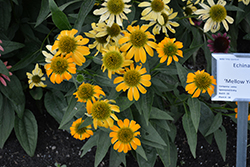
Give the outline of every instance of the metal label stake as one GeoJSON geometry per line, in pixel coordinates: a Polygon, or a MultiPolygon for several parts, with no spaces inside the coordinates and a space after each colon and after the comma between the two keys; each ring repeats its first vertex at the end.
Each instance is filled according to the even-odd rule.
{"type": "Polygon", "coordinates": [[[246,167],[247,146],[247,139],[248,121],[248,108],[249,102],[239,101],[237,102],[238,106],[237,129],[237,152],[236,161],[236,167],[246,167]]]}

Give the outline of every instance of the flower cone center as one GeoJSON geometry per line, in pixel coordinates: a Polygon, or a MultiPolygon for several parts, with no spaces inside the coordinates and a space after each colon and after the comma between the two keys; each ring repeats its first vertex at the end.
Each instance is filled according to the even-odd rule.
{"type": "Polygon", "coordinates": [[[123,143],[130,143],[132,141],[134,133],[133,132],[130,128],[121,128],[118,133],[118,140],[122,142],[123,143]]]}
{"type": "Polygon", "coordinates": [[[228,49],[229,45],[229,40],[226,38],[222,36],[221,37],[217,37],[214,41],[214,49],[219,52],[224,52],[228,49]]]}
{"type": "Polygon", "coordinates": [[[41,77],[37,75],[33,75],[35,76],[32,76],[32,81],[35,83],[40,83],[41,81],[41,77]]]}
{"type": "Polygon", "coordinates": [[[194,82],[197,87],[198,88],[202,90],[205,90],[211,86],[212,82],[210,75],[206,73],[199,73],[201,74],[197,74],[194,80],[194,82]]]}
{"type": "Polygon", "coordinates": [[[173,43],[167,43],[169,44],[165,44],[163,50],[165,55],[169,56],[173,57],[172,56],[176,54],[178,49],[177,48],[173,43]]]}
{"type": "Polygon", "coordinates": [[[115,37],[119,35],[121,31],[120,27],[119,26],[117,23],[112,23],[114,24],[110,27],[107,27],[107,31],[108,33],[111,37],[115,37]]]}
{"type": "Polygon", "coordinates": [[[93,104],[93,105],[91,109],[91,111],[93,119],[104,120],[108,118],[109,116],[110,118],[111,110],[111,109],[108,103],[102,101],[98,101],[94,103],[93,104]]]}
{"type": "Polygon", "coordinates": [[[94,94],[94,90],[92,85],[88,83],[81,85],[78,89],[77,94],[78,92],[78,97],[81,99],[85,100],[90,99],[92,98],[94,94]]]}
{"type": "Polygon", "coordinates": [[[109,51],[111,52],[107,52],[104,56],[103,59],[103,63],[105,67],[109,70],[116,70],[120,68],[121,68],[121,67],[123,63],[123,58],[121,54],[122,53],[120,53],[116,51],[109,51]]]}
{"type": "Polygon", "coordinates": [[[209,12],[210,16],[213,21],[220,22],[226,18],[227,14],[227,12],[225,8],[221,5],[215,5],[213,6],[212,6],[209,12]]]}
{"type": "Polygon", "coordinates": [[[143,31],[139,30],[136,30],[132,32],[130,36],[130,40],[133,46],[138,47],[142,47],[146,44],[148,40],[147,36],[143,31]]]}
{"type": "Polygon", "coordinates": [[[184,11],[187,16],[191,15],[193,12],[191,8],[190,7],[186,7],[184,11]]]}
{"type": "Polygon", "coordinates": [[[124,75],[124,81],[129,87],[133,87],[136,86],[140,83],[141,77],[141,76],[139,72],[134,70],[129,70],[131,71],[127,71],[124,75]]]}
{"type": "Polygon", "coordinates": [[[52,69],[54,73],[58,74],[62,74],[66,71],[68,67],[68,63],[67,60],[60,57],[56,57],[56,58],[52,60],[51,65],[51,69],[52,69]]]}
{"type": "Polygon", "coordinates": [[[102,37],[97,37],[95,38],[98,43],[103,44],[107,43],[107,40],[106,40],[108,36],[109,35],[106,35],[102,37]]]}
{"type": "Polygon", "coordinates": [[[111,14],[116,14],[114,15],[122,13],[125,6],[123,1],[121,0],[109,0],[107,3],[107,7],[109,11],[111,14]]]}
{"type": "Polygon", "coordinates": [[[151,3],[151,7],[153,11],[157,12],[161,12],[164,8],[164,4],[162,0],[153,0],[151,3]]]}
{"type": "Polygon", "coordinates": [[[60,50],[64,53],[69,53],[75,51],[75,50],[77,46],[76,41],[74,40],[75,39],[68,36],[62,36],[59,41],[59,50],[60,50]]]}

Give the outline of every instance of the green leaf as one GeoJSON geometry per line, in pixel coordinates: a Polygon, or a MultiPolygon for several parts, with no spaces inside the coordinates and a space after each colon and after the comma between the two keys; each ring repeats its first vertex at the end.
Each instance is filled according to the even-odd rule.
{"type": "Polygon", "coordinates": [[[148,160],[145,152],[142,146],[138,146],[136,150],[135,150],[138,155],[139,155],[147,161],[148,160]]]}
{"type": "Polygon", "coordinates": [[[175,120],[165,111],[159,109],[155,107],[152,107],[152,110],[150,114],[150,119],[156,119],[160,120],[158,119],[169,120],[173,120],[171,121],[175,120]]]}
{"type": "Polygon", "coordinates": [[[0,140],[0,148],[2,149],[4,145],[4,144],[8,138],[11,133],[12,130],[14,126],[15,114],[15,113],[10,103],[7,99],[3,97],[1,93],[0,94],[0,107],[1,105],[0,112],[0,133],[1,131],[0,140]]]}
{"type": "Polygon", "coordinates": [[[200,45],[196,45],[190,48],[184,50],[183,53],[183,58],[180,58],[180,59],[179,63],[182,64],[194,54],[192,53],[194,53],[200,49],[198,48],[200,48],[205,44],[198,44],[200,45]]]}
{"type": "Polygon", "coordinates": [[[218,127],[221,127],[222,123],[222,114],[221,113],[217,113],[215,117],[214,118],[213,122],[205,136],[207,136],[213,133],[220,128],[218,127]]]}
{"type": "Polygon", "coordinates": [[[86,17],[88,14],[92,9],[95,3],[95,0],[83,0],[82,4],[81,5],[80,11],[78,12],[78,16],[76,22],[75,20],[74,28],[75,28],[81,32],[81,29],[86,17]]]}
{"type": "Polygon", "coordinates": [[[204,42],[203,49],[205,56],[207,65],[206,63],[206,71],[209,73],[211,73],[211,53],[209,47],[208,48],[207,44],[208,46],[207,39],[204,38],[204,42]]]}
{"type": "Polygon", "coordinates": [[[245,40],[250,40],[250,33],[246,34],[243,38],[245,40]]]}
{"type": "Polygon", "coordinates": [[[109,167],[119,167],[122,162],[126,167],[126,154],[122,152],[120,153],[116,151],[111,147],[110,148],[110,152],[109,163],[109,167]]]}
{"type": "Polygon", "coordinates": [[[225,129],[224,126],[222,126],[214,132],[214,137],[220,152],[222,157],[225,162],[226,159],[226,154],[227,138],[227,134],[225,129]]]}
{"type": "Polygon", "coordinates": [[[35,27],[36,27],[42,23],[46,18],[46,17],[49,13],[50,11],[49,7],[49,3],[48,0],[42,0],[41,2],[41,6],[39,14],[36,21],[35,27]]]}
{"type": "Polygon", "coordinates": [[[63,109],[67,107],[67,104],[63,94],[62,93],[58,91],[53,91],[55,92],[46,92],[44,99],[44,101],[45,107],[49,114],[59,123],[60,123],[63,117],[64,113],[63,109]]]}
{"type": "Polygon", "coordinates": [[[52,19],[54,23],[57,27],[58,28],[61,30],[68,30],[72,29],[72,28],[69,22],[67,17],[58,7],[54,1],[55,0],[49,0],[49,7],[52,13],[52,19]]]}
{"type": "Polygon", "coordinates": [[[197,134],[193,125],[190,114],[186,113],[185,113],[182,118],[183,127],[186,134],[189,146],[192,154],[194,158],[196,158],[196,154],[197,138],[197,134]]]}
{"type": "Polygon", "coordinates": [[[38,128],[37,123],[35,117],[31,111],[27,109],[25,111],[22,119],[21,119],[17,117],[16,116],[14,128],[16,136],[19,142],[27,154],[32,157],[34,155],[37,143],[38,132],[38,128]]]}
{"type": "Polygon", "coordinates": [[[6,69],[6,65],[2,62],[4,61],[0,60],[0,73],[5,75],[8,76],[9,76],[9,72],[7,68],[6,69]]]}
{"type": "Polygon", "coordinates": [[[201,114],[200,121],[199,130],[202,134],[204,137],[205,135],[208,131],[214,119],[214,115],[210,108],[204,103],[202,102],[200,102],[201,106],[201,114]]]}
{"type": "Polygon", "coordinates": [[[150,141],[149,141],[145,139],[141,139],[141,143],[146,146],[146,145],[152,147],[160,149],[164,149],[163,146],[157,143],[150,141]]]}
{"type": "Polygon", "coordinates": [[[123,111],[130,107],[135,101],[130,101],[127,97],[121,96],[120,96],[114,101],[116,101],[116,105],[118,105],[120,109],[120,111],[123,111]]]}
{"type": "Polygon", "coordinates": [[[94,132],[96,133],[88,139],[81,149],[82,151],[82,153],[80,157],[83,157],[92,147],[97,145],[97,141],[100,135],[99,134],[100,131],[96,131],[98,132],[94,132]]]}
{"type": "Polygon", "coordinates": [[[102,160],[105,156],[108,151],[109,147],[110,147],[111,143],[109,135],[110,134],[103,131],[100,131],[100,135],[97,142],[97,147],[95,157],[95,162],[94,166],[97,167],[98,165],[102,160]]]}
{"type": "Polygon", "coordinates": [[[187,76],[188,72],[186,68],[183,67],[180,63],[176,62],[175,62],[178,74],[178,76],[180,80],[183,87],[185,88],[187,76]]]}
{"type": "Polygon", "coordinates": [[[227,11],[235,11],[244,12],[244,10],[236,6],[232,5],[226,5],[225,8],[227,11]]]}
{"type": "Polygon", "coordinates": [[[250,5],[247,5],[247,6],[242,3],[238,3],[238,7],[243,10],[245,10],[243,12],[239,11],[237,11],[236,16],[235,23],[238,27],[238,25],[250,12],[250,5]]]}
{"type": "Polygon", "coordinates": [[[21,43],[9,41],[10,40],[2,40],[2,44],[0,45],[4,48],[4,52],[1,54],[3,55],[7,54],[15,50],[17,50],[24,47],[25,45],[21,43]]]}
{"type": "Polygon", "coordinates": [[[149,117],[150,115],[153,102],[154,98],[154,93],[152,89],[150,90],[148,90],[146,94],[142,95],[141,96],[139,100],[139,102],[141,106],[142,112],[145,119],[147,126],[149,122],[149,117]]]}
{"type": "Polygon", "coordinates": [[[92,117],[87,117],[83,120],[85,121],[77,128],[79,129],[87,126],[93,123],[93,121],[92,117]]]}
{"type": "Polygon", "coordinates": [[[40,87],[36,87],[31,90],[29,92],[33,98],[33,99],[37,100],[41,100],[41,99],[43,95],[43,89],[40,87]]]}
{"type": "Polygon", "coordinates": [[[166,120],[152,119],[154,120],[149,120],[153,123],[151,124],[155,124],[164,129],[168,131],[172,131],[171,130],[166,120]]]}
{"type": "Polygon", "coordinates": [[[71,96],[70,101],[64,114],[61,122],[59,128],[60,129],[70,121],[81,108],[82,106],[83,108],[83,104],[78,102],[77,103],[77,98],[75,96],[71,96]]]}
{"type": "Polygon", "coordinates": [[[201,108],[200,101],[196,98],[189,98],[188,101],[188,105],[190,110],[191,116],[192,121],[196,132],[197,133],[200,121],[200,112],[201,108]]]}
{"type": "Polygon", "coordinates": [[[0,32],[4,32],[8,30],[11,19],[11,8],[12,10],[11,3],[8,1],[0,1],[0,17],[1,15],[0,20],[0,32]]]}
{"type": "Polygon", "coordinates": [[[141,156],[137,154],[138,156],[137,155],[137,160],[139,167],[153,167],[155,163],[157,157],[155,148],[147,146],[148,147],[144,147],[144,149],[147,153],[147,160],[141,156]]]}
{"type": "Polygon", "coordinates": [[[5,86],[2,84],[0,84],[0,90],[12,103],[12,105],[17,114],[19,118],[22,118],[25,106],[25,98],[20,81],[19,80],[15,75],[13,75],[8,78],[10,78],[10,82],[7,81],[7,86],[5,86]]]}

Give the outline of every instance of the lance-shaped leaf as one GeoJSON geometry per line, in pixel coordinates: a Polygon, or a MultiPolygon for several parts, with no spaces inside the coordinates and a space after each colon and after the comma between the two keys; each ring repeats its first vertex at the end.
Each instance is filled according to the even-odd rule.
{"type": "Polygon", "coordinates": [[[186,134],[189,146],[192,154],[194,158],[196,158],[196,154],[197,138],[197,134],[193,125],[190,114],[189,113],[185,113],[182,118],[183,127],[186,134]]]}
{"type": "Polygon", "coordinates": [[[226,153],[227,139],[227,134],[225,129],[224,126],[222,126],[214,132],[214,137],[220,152],[224,161],[225,161],[226,157],[226,153]]]}
{"type": "Polygon", "coordinates": [[[22,118],[23,119],[16,117],[14,127],[15,133],[18,140],[21,145],[28,155],[32,157],[34,155],[37,143],[38,132],[38,128],[37,123],[35,117],[31,111],[26,109],[22,118]]]}
{"type": "Polygon", "coordinates": [[[197,133],[200,121],[200,112],[201,108],[200,101],[196,98],[189,98],[188,101],[188,105],[190,110],[191,116],[192,121],[196,132],[197,133]]]}
{"type": "Polygon", "coordinates": [[[49,0],[49,7],[51,11],[52,15],[52,19],[55,25],[61,30],[68,30],[72,29],[72,28],[69,22],[67,17],[58,7],[54,1],[55,0],[49,0]]]}
{"type": "Polygon", "coordinates": [[[0,112],[0,133],[1,131],[0,140],[0,148],[2,149],[13,128],[14,127],[15,113],[8,99],[3,97],[1,93],[0,94],[0,107],[1,105],[0,112]]]}
{"type": "Polygon", "coordinates": [[[186,84],[187,75],[188,73],[187,69],[184,68],[180,63],[176,62],[175,62],[177,70],[178,76],[181,82],[181,84],[184,88],[186,84]]]}
{"type": "Polygon", "coordinates": [[[207,136],[213,133],[218,129],[219,129],[220,126],[221,128],[222,122],[222,114],[220,113],[218,113],[214,118],[213,122],[205,136],[207,136]]]}

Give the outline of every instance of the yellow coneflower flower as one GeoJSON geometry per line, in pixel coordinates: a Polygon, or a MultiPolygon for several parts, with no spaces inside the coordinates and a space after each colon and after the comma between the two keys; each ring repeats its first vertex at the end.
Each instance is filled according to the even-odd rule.
{"type": "Polygon", "coordinates": [[[187,78],[187,84],[185,88],[186,92],[187,90],[189,94],[193,95],[192,97],[194,98],[199,96],[201,92],[202,93],[205,93],[207,91],[210,96],[212,95],[214,91],[214,86],[212,85],[216,85],[216,81],[213,76],[212,76],[203,70],[201,71],[199,70],[194,73],[188,73],[187,78]]]}
{"type": "Polygon", "coordinates": [[[102,58],[103,64],[102,66],[103,72],[107,69],[108,71],[108,76],[111,80],[112,76],[112,74],[117,73],[121,73],[123,70],[124,72],[123,67],[128,66],[134,61],[125,59],[125,52],[121,53],[118,47],[114,46],[112,46],[108,48],[110,49],[103,49],[103,60],[102,58]]]}
{"type": "Polygon", "coordinates": [[[93,131],[90,129],[92,129],[91,125],[89,125],[85,127],[79,129],[80,125],[85,121],[81,119],[83,118],[80,118],[78,119],[77,120],[73,122],[72,126],[70,128],[70,132],[73,137],[80,140],[84,140],[84,139],[88,138],[93,135],[93,131]]]}
{"type": "Polygon", "coordinates": [[[129,121],[128,119],[125,119],[124,122],[122,120],[118,120],[117,124],[119,125],[117,126],[115,125],[109,129],[113,130],[111,131],[109,135],[112,139],[111,138],[111,143],[114,144],[113,148],[114,150],[118,150],[118,152],[122,152],[126,153],[131,150],[131,146],[134,150],[136,150],[138,145],[139,147],[141,144],[140,140],[137,138],[135,137],[141,134],[140,133],[138,130],[140,129],[140,125],[138,124],[133,120],[129,121]]]}
{"type": "Polygon", "coordinates": [[[201,4],[199,5],[205,9],[199,9],[193,13],[200,15],[198,18],[199,19],[204,20],[208,19],[205,24],[204,27],[204,32],[211,30],[212,34],[213,33],[217,32],[220,28],[220,23],[222,22],[223,25],[227,32],[229,29],[227,22],[229,22],[231,25],[234,21],[233,17],[227,16],[227,12],[224,6],[226,5],[226,1],[222,0],[218,0],[217,4],[215,4],[213,0],[208,0],[208,2],[211,7],[210,7],[203,3],[199,3],[201,4]]]}
{"type": "Polygon", "coordinates": [[[72,53],[71,55],[74,61],[77,65],[81,66],[86,60],[85,56],[90,54],[89,48],[85,46],[82,46],[89,42],[89,40],[88,38],[84,38],[80,35],[78,35],[75,37],[74,37],[78,30],[74,29],[70,30],[64,30],[58,35],[57,39],[52,47],[52,51],[53,50],[59,49],[58,50],[55,55],[56,56],[61,54],[65,55],[66,54],[72,53]]]}
{"type": "MultiPolygon", "coordinates": [[[[190,0],[188,0],[186,4],[187,5],[183,7],[184,13],[183,11],[184,16],[189,16],[193,14],[194,14],[194,13],[197,9],[190,0]]],[[[191,25],[195,25],[192,19],[192,18],[189,17],[188,19],[191,25]]],[[[202,2],[203,4],[203,1],[202,2]]]]}
{"type": "MultiPolygon", "coordinates": [[[[103,23],[97,23],[95,27],[94,25],[93,28],[97,33],[96,34],[96,38],[106,37],[107,44],[108,42],[109,44],[111,40],[112,44],[114,42],[118,47],[118,43],[119,39],[123,37],[121,33],[122,33],[120,26],[116,23],[112,23],[114,24],[111,26],[107,26],[105,22],[101,22],[103,23]]],[[[93,24],[95,24],[94,22],[93,24]]]]}
{"type": "Polygon", "coordinates": [[[168,13],[169,8],[170,9],[167,5],[170,1],[171,0],[151,0],[151,3],[146,1],[142,2],[137,6],[141,7],[145,7],[147,8],[143,10],[141,14],[143,17],[140,19],[145,20],[152,20],[156,21],[161,25],[165,24],[164,23],[164,19],[162,15],[160,14],[164,13],[168,13]]]}
{"type": "Polygon", "coordinates": [[[105,2],[101,5],[105,7],[103,8],[97,9],[92,12],[96,15],[101,15],[99,22],[103,22],[107,20],[107,25],[111,27],[114,22],[115,19],[116,21],[116,22],[119,26],[123,26],[122,21],[123,23],[123,19],[128,20],[128,19],[124,13],[128,14],[129,13],[132,11],[129,8],[132,6],[130,5],[124,4],[130,2],[130,0],[105,0],[105,2]]]}
{"type": "Polygon", "coordinates": [[[52,83],[56,83],[59,84],[65,79],[69,80],[70,78],[71,80],[72,76],[71,74],[75,74],[76,72],[76,65],[75,65],[73,60],[71,57],[72,53],[68,54],[64,56],[63,55],[51,57],[51,55],[44,51],[43,53],[46,57],[46,60],[47,64],[45,64],[44,68],[46,69],[46,73],[49,78],[50,76],[50,80],[52,83]]]}
{"type": "Polygon", "coordinates": [[[163,12],[160,14],[162,15],[164,19],[164,23],[162,24],[161,24],[156,21],[151,21],[149,24],[149,26],[151,26],[155,24],[155,25],[152,31],[154,35],[159,34],[162,28],[162,32],[166,34],[166,36],[168,36],[167,29],[168,29],[173,33],[175,33],[175,30],[171,27],[174,26],[172,27],[177,27],[180,25],[177,22],[173,21],[172,20],[177,16],[178,12],[173,13],[173,9],[172,9],[170,10],[169,10],[168,14],[167,14],[163,12]]]}
{"type": "Polygon", "coordinates": [[[122,51],[127,51],[126,57],[127,59],[131,59],[134,55],[134,60],[137,62],[142,61],[140,62],[145,63],[147,57],[146,52],[151,56],[155,55],[154,54],[154,52],[152,48],[156,48],[157,46],[158,45],[154,42],[149,40],[155,40],[155,37],[150,32],[146,31],[148,28],[148,26],[144,25],[143,24],[140,29],[139,25],[137,26],[133,26],[133,28],[130,24],[127,28],[127,30],[130,32],[124,32],[124,37],[119,40],[119,44],[123,44],[120,49],[122,51]]]}
{"type": "Polygon", "coordinates": [[[29,87],[31,90],[34,86],[39,87],[46,87],[46,85],[41,81],[45,81],[46,80],[45,77],[42,76],[45,74],[43,74],[41,69],[39,67],[37,63],[35,67],[35,68],[32,72],[32,74],[28,72],[26,72],[26,74],[29,80],[28,79],[29,87]]]}
{"type": "Polygon", "coordinates": [[[181,49],[183,46],[182,42],[177,41],[175,42],[176,39],[174,38],[170,39],[172,38],[165,37],[158,45],[158,47],[156,48],[158,55],[159,58],[161,58],[160,61],[161,64],[167,60],[167,65],[169,65],[172,61],[174,58],[174,61],[178,62],[179,59],[178,59],[177,55],[181,57],[183,57],[183,52],[180,50],[177,49],[181,49]]]}
{"type": "Polygon", "coordinates": [[[86,103],[86,107],[87,107],[93,103],[96,99],[99,99],[100,95],[106,96],[105,95],[105,94],[100,86],[96,85],[92,85],[88,83],[84,83],[84,81],[78,88],[76,92],[72,94],[77,96],[75,97],[79,99],[77,101],[86,103]]]}
{"type": "Polygon", "coordinates": [[[98,22],[98,26],[96,23],[92,23],[91,25],[93,30],[84,33],[87,37],[92,38],[96,39],[95,40],[93,44],[89,44],[88,46],[91,50],[92,49],[96,48],[97,50],[97,51],[94,56],[95,56],[105,48],[107,48],[113,45],[115,45],[115,42],[114,42],[110,40],[108,40],[108,36],[109,36],[108,34],[104,36],[103,36],[99,34],[101,26],[98,22]]]}
{"type": "Polygon", "coordinates": [[[114,123],[113,119],[116,121],[118,121],[118,119],[114,113],[115,112],[120,112],[120,110],[118,106],[110,103],[115,103],[115,101],[113,100],[108,100],[106,99],[102,100],[98,99],[97,101],[95,100],[94,99],[94,103],[87,106],[87,111],[90,116],[92,116],[93,121],[93,125],[96,130],[98,125],[99,126],[107,128],[112,127],[114,123]]]}
{"type": "Polygon", "coordinates": [[[118,92],[122,90],[125,91],[128,89],[128,93],[127,96],[130,101],[132,101],[134,98],[136,101],[138,100],[140,96],[139,92],[140,91],[143,95],[144,94],[148,91],[141,85],[143,85],[146,87],[152,86],[151,85],[150,79],[151,81],[151,75],[149,74],[144,74],[147,72],[146,69],[147,68],[141,68],[141,66],[137,65],[135,69],[134,66],[134,64],[131,64],[129,69],[125,67],[125,71],[126,70],[122,77],[120,76],[115,78],[114,80],[114,84],[120,83],[121,84],[117,85],[116,89],[118,92]],[[139,89],[139,91],[137,90],[139,89]]]}

